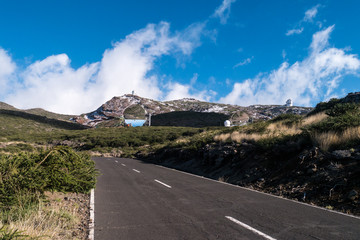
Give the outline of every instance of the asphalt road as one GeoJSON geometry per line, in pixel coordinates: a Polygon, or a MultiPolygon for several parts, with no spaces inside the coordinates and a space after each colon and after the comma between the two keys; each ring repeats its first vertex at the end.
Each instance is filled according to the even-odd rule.
{"type": "Polygon", "coordinates": [[[327,240],[344,239],[360,239],[360,219],[328,211],[261,193],[222,183],[132,159],[106,158],[94,158],[97,167],[102,174],[99,178],[95,192],[95,240],[127,239],[136,240],[207,239],[321,239],[327,240]]]}

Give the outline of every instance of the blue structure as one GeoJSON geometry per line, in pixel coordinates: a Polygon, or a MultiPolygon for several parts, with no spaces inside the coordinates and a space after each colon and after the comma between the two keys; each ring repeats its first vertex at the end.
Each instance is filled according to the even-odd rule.
{"type": "Polygon", "coordinates": [[[146,121],[147,120],[139,119],[125,119],[125,123],[128,124],[129,124],[133,127],[136,127],[143,126],[146,121]]]}

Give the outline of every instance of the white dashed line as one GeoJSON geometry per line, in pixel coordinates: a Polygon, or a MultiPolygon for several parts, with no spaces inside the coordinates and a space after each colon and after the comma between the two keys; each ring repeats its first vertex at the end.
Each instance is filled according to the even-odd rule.
{"type": "Polygon", "coordinates": [[[165,186],[169,188],[173,188],[171,186],[164,183],[160,181],[155,179],[155,183],[156,182],[165,186]]]}
{"type": "Polygon", "coordinates": [[[125,167],[127,165],[124,164],[120,164],[125,167]]]}
{"type": "Polygon", "coordinates": [[[276,240],[276,239],[271,237],[260,231],[246,224],[241,222],[238,220],[234,218],[229,216],[225,216],[226,218],[235,223],[255,233],[265,238],[265,239],[272,240],[276,240]]]}
{"type": "Polygon", "coordinates": [[[117,162],[119,161],[115,160],[116,163],[119,163],[117,162]]]}
{"type": "Polygon", "coordinates": [[[131,169],[134,171],[138,173],[140,173],[140,171],[135,169],[131,169]]]}

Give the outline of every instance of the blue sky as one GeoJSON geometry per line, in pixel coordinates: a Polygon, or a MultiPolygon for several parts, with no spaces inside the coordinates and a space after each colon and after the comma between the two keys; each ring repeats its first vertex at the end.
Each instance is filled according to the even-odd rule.
{"type": "Polygon", "coordinates": [[[20,0],[6,1],[0,0],[0,100],[21,108],[41,107],[54,112],[77,114],[92,111],[111,98],[135,91],[138,95],[159,100],[168,100],[190,97],[208,101],[235,104],[245,106],[253,104],[284,104],[288,98],[293,99],[295,105],[310,106],[333,97],[343,97],[349,92],[359,91],[360,87],[360,45],[359,16],[360,2],[353,0],[326,0],[322,1],[300,0],[285,1],[281,0],[224,0],[168,1],[164,0],[102,1],[77,0],[50,1],[42,0],[30,1],[20,0]]]}

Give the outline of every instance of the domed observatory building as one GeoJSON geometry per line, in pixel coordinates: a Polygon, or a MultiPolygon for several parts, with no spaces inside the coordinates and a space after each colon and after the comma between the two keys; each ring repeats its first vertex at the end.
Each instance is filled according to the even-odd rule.
{"type": "Polygon", "coordinates": [[[288,107],[292,107],[293,105],[293,101],[290,99],[289,98],[286,102],[285,106],[288,107]]]}

